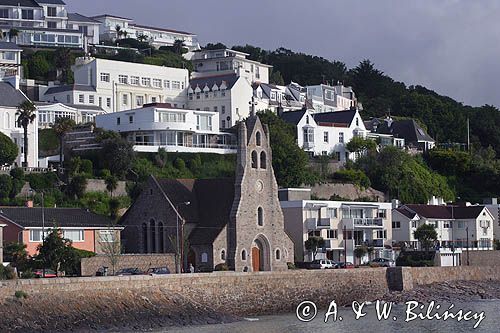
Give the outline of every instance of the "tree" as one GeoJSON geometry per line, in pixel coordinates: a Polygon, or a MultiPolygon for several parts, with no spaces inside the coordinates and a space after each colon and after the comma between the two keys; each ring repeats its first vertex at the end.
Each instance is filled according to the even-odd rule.
{"type": "Polygon", "coordinates": [[[16,114],[18,126],[23,128],[24,134],[24,159],[23,166],[26,167],[28,166],[28,127],[36,118],[36,107],[31,101],[27,100],[18,106],[16,114]]]}
{"type": "Polygon", "coordinates": [[[115,27],[116,35],[116,39],[120,39],[120,38],[123,34],[123,33],[122,29],[120,25],[116,25],[115,27]]]}
{"type": "Polygon", "coordinates": [[[228,47],[224,44],[219,42],[220,43],[209,43],[203,48],[206,50],[212,50],[227,49],[228,47]]]}
{"type": "Polygon", "coordinates": [[[73,177],[68,187],[68,194],[72,196],[77,198],[81,198],[84,196],[87,184],[87,180],[85,176],[81,175],[76,175],[78,176],[73,177]]]}
{"type": "Polygon", "coordinates": [[[116,268],[119,262],[121,255],[122,249],[121,245],[120,240],[117,236],[116,226],[116,222],[112,222],[108,228],[107,232],[105,234],[101,234],[99,241],[100,247],[103,254],[108,260],[111,267],[112,275],[116,274],[116,268]]]}
{"type": "Polygon", "coordinates": [[[366,139],[361,137],[355,136],[347,143],[346,147],[349,152],[356,153],[361,153],[367,151],[372,151],[376,149],[377,145],[375,141],[370,139],[366,139]]]}
{"type": "Polygon", "coordinates": [[[72,64],[71,50],[68,48],[59,48],[55,51],[54,55],[55,63],[56,70],[61,73],[58,77],[62,82],[68,83],[68,73],[72,64]]]}
{"type": "Polygon", "coordinates": [[[0,166],[5,165],[9,165],[13,164],[17,157],[19,152],[17,146],[9,137],[4,134],[0,132],[0,166]]]}
{"type": "Polygon", "coordinates": [[[38,246],[38,252],[37,259],[42,263],[44,268],[49,268],[55,271],[57,275],[58,275],[64,262],[68,260],[68,253],[67,248],[71,246],[71,241],[67,239],[62,238],[61,230],[55,226],[48,234],[44,240],[44,242],[38,246]]]}
{"type": "Polygon", "coordinates": [[[8,175],[3,174],[1,175],[0,176],[0,199],[5,199],[9,198],[10,195],[12,190],[12,178],[8,175]]]}
{"type": "Polygon", "coordinates": [[[285,83],[285,82],[280,72],[281,71],[277,71],[273,70],[269,79],[270,83],[277,85],[284,85],[285,83]]]}
{"type": "Polygon", "coordinates": [[[128,32],[127,31],[123,31],[122,34],[124,38],[127,38],[128,34],[128,32]]]}
{"type": "Polygon", "coordinates": [[[68,117],[62,117],[56,119],[54,125],[53,123],[52,128],[54,131],[59,140],[59,157],[60,165],[62,168],[63,164],[64,141],[64,139],[65,135],[72,129],[76,126],[76,122],[68,117]]]}
{"type": "Polygon", "coordinates": [[[358,263],[361,264],[361,258],[363,258],[368,252],[368,251],[367,247],[363,245],[363,246],[356,247],[354,250],[354,254],[357,259],[358,259],[358,263]]]}
{"type": "Polygon", "coordinates": [[[8,31],[9,41],[13,42],[12,41],[14,38],[14,43],[18,44],[17,43],[17,38],[20,32],[18,29],[12,28],[8,31]]]}
{"type": "Polygon", "coordinates": [[[105,178],[106,188],[108,192],[110,192],[111,197],[113,197],[113,193],[116,189],[118,185],[118,180],[115,175],[110,175],[105,178]]]}
{"type": "Polygon", "coordinates": [[[100,153],[104,162],[104,167],[110,170],[112,174],[119,176],[123,176],[130,168],[135,157],[135,154],[132,147],[131,143],[120,137],[107,139],[102,142],[103,148],[100,153]]]}
{"type": "Polygon", "coordinates": [[[185,46],[183,41],[181,40],[175,40],[174,44],[173,45],[172,49],[175,54],[179,54],[179,55],[183,53],[184,46],[185,46]]]}
{"type": "Polygon", "coordinates": [[[308,238],[305,242],[305,248],[312,253],[313,257],[313,262],[319,249],[324,247],[325,243],[324,239],[321,237],[315,236],[313,236],[308,238]]]}
{"type": "Polygon", "coordinates": [[[6,262],[10,262],[10,266],[17,268],[18,273],[25,270],[28,265],[28,253],[26,249],[28,245],[16,242],[12,242],[5,245],[4,250],[4,258],[6,262]]]}
{"type": "Polygon", "coordinates": [[[434,244],[437,239],[437,233],[434,226],[429,224],[423,224],[414,231],[414,236],[420,243],[422,247],[423,248],[427,251],[429,251],[430,247],[434,244]]]}
{"type": "Polygon", "coordinates": [[[278,184],[282,187],[298,187],[305,183],[311,183],[311,174],[308,168],[308,156],[296,143],[295,132],[295,128],[281,119],[271,111],[267,111],[257,113],[262,123],[269,126],[270,136],[270,142],[273,155],[272,163],[278,184]]]}

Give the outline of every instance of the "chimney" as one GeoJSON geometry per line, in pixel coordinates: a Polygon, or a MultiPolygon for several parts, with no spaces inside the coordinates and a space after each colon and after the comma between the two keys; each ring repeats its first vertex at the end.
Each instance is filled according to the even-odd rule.
{"type": "Polygon", "coordinates": [[[33,200],[27,200],[25,204],[26,207],[29,208],[33,208],[34,205],[33,200]]]}
{"type": "Polygon", "coordinates": [[[392,208],[395,209],[399,208],[400,204],[399,200],[397,199],[393,199],[392,202],[392,208]]]}

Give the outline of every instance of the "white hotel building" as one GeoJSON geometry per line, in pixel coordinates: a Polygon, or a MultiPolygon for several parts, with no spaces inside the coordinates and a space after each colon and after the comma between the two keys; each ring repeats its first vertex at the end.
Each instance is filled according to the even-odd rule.
{"type": "Polygon", "coordinates": [[[94,105],[100,107],[107,113],[123,111],[141,107],[145,104],[152,103],[168,103],[177,108],[181,109],[187,107],[187,86],[189,79],[188,69],[183,69],[135,63],[125,62],[87,57],[77,58],[75,64],[72,68],[74,73],[75,85],[71,86],[57,86],[49,88],[43,97],[43,101],[76,104],[94,105]]]}
{"type": "Polygon", "coordinates": [[[232,134],[219,131],[219,116],[218,112],[201,111],[176,108],[164,103],[146,105],[142,108],[96,116],[96,127],[119,132],[134,145],[134,150],[138,152],[158,152],[158,148],[163,148],[168,152],[207,153],[226,154],[236,153],[236,137],[232,134]]]}

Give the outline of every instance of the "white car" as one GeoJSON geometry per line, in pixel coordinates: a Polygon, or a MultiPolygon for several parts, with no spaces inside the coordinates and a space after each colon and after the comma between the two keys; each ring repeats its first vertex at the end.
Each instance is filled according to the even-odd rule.
{"type": "Polygon", "coordinates": [[[309,265],[310,269],[331,269],[336,268],[336,263],[331,260],[323,259],[318,259],[320,260],[315,260],[309,265]]]}

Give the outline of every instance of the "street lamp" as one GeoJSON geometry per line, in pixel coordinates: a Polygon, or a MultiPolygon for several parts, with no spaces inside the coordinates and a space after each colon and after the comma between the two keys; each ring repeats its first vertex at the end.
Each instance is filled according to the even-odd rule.
{"type": "MultiPolygon", "coordinates": [[[[176,205],[176,244],[177,250],[176,248],[177,263],[176,272],[178,273],[182,273],[183,261],[183,250],[182,252],[183,240],[180,240],[179,227],[179,218],[180,216],[179,211],[179,207],[183,205],[187,206],[191,204],[190,200],[176,205]]],[[[183,237],[183,231],[184,219],[182,219],[181,234],[182,239],[183,237]]]]}

